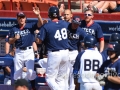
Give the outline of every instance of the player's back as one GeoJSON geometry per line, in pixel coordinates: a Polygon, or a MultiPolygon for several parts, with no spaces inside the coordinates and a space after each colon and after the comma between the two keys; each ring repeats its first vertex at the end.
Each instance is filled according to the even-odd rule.
{"type": "Polygon", "coordinates": [[[68,23],[62,20],[58,20],[60,21],[51,21],[44,26],[45,29],[47,34],[45,40],[46,38],[47,46],[48,50],[59,50],[68,49],[69,48],[68,43],[68,38],[67,33],[68,23]]]}
{"type": "Polygon", "coordinates": [[[97,81],[94,77],[96,73],[97,70],[99,69],[103,62],[102,55],[98,52],[100,51],[88,49],[86,50],[85,50],[81,57],[80,62],[80,77],[78,81],[81,83],[87,82],[91,83],[92,82],[97,82],[97,81]]]}

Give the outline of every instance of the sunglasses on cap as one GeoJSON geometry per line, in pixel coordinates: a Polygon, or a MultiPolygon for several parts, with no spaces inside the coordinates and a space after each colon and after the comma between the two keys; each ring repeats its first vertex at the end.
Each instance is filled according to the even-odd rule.
{"type": "Polygon", "coordinates": [[[92,14],[85,14],[85,16],[92,16],[92,14]]]}

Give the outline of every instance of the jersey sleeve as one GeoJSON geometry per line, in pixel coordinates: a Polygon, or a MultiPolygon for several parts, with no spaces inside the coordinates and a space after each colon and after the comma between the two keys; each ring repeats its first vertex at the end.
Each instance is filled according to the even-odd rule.
{"type": "Polygon", "coordinates": [[[81,57],[84,52],[85,51],[81,52],[77,55],[75,62],[73,66],[74,70],[77,70],[77,72],[80,68],[80,61],[81,57]]]}
{"type": "Polygon", "coordinates": [[[102,29],[100,25],[98,25],[97,32],[97,37],[98,39],[104,37],[103,34],[102,29]]]}
{"type": "Polygon", "coordinates": [[[45,40],[46,34],[46,30],[44,26],[43,25],[40,29],[40,31],[37,37],[38,38],[43,41],[45,40]]]}

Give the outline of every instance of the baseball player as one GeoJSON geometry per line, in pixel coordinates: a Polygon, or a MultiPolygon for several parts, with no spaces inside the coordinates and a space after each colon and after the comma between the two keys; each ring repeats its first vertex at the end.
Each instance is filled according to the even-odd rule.
{"type": "Polygon", "coordinates": [[[70,62],[68,70],[69,76],[69,90],[75,90],[74,80],[72,72],[73,71],[73,67],[77,54],[78,56],[78,51],[81,39],[82,41],[84,37],[87,36],[86,32],[79,27],[79,26],[81,23],[81,18],[78,16],[74,16],[72,20],[72,24],[71,22],[68,27],[68,32],[69,46],[70,46],[69,49],[69,58],[70,62]]]}
{"type": "Polygon", "coordinates": [[[75,63],[73,67],[74,68],[73,73],[76,78],[77,75],[79,70],[79,74],[80,74],[78,78],[78,82],[80,83],[80,90],[102,90],[102,88],[99,83],[94,77],[95,76],[97,71],[102,64],[103,61],[102,56],[97,49],[96,51],[95,49],[97,42],[97,41],[94,36],[89,35],[84,38],[84,43],[86,50],[79,53],[76,59],[75,63]]]}
{"type": "Polygon", "coordinates": [[[17,13],[17,18],[18,24],[13,27],[10,31],[9,42],[11,44],[15,43],[16,51],[15,50],[14,63],[14,80],[20,79],[22,76],[22,69],[24,65],[24,62],[27,68],[27,75],[28,79],[32,81],[33,80],[36,78],[36,74],[34,70],[34,54],[32,45],[34,40],[34,31],[37,29],[43,24],[42,19],[40,15],[40,12],[38,8],[33,8],[33,12],[35,13],[38,18],[38,23],[26,23],[26,15],[22,12],[17,13]]]}
{"type": "MultiPolygon", "coordinates": [[[[120,34],[118,33],[112,33],[110,37],[109,42],[113,42],[120,43],[120,34]]],[[[109,58],[107,54],[107,49],[106,49],[101,53],[104,58],[104,62],[106,60],[109,60],[109,58]]]]}
{"type": "Polygon", "coordinates": [[[59,15],[59,9],[57,7],[53,6],[51,7],[50,7],[48,11],[48,15],[51,20],[52,21],[50,21],[43,26],[41,27],[40,31],[40,35],[38,35],[39,40],[40,42],[38,43],[40,43],[45,40],[46,40],[46,44],[48,53],[47,68],[46,73],[46,81],[51,90],[66,90],[68,89],[67,85],[66,80],[65,80],[67,76],[67,72],[66,72],[67,70],[69,58],[68,54],[69,52],[68,47],[69,49],[68,40],[67,31],[68,23],[65,22],[67,21],[59,20],[58,21],[59,15]]]}
{"type": "Polygon", "coordinates": [[[111,42],[108,44],[107,53],[110,59],[105,61],[97,72],[98,73],[97,78],[97,80],[104,82],[104,90],[120,90],[120,59],[118,57],[120,54],[120,44],[115,42],[111,42]]]}
{"type": "Polygon", "coordinates": [[[100,45],[100,52],[102,52],[104,48],[104,38],[102,30],[100,25],[95,22],[92,20],[94,16],[93,13],[94,12],[90,10],[86,10],[84,16],[85,14],[85,20],[82,21],[80,27],[86,31],[86,33],[92,35],[96,38],[100,45]]]}

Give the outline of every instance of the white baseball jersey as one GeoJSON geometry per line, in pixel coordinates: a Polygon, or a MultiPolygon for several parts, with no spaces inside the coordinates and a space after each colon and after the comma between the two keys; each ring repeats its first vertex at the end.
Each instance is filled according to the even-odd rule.
{"type": "Polygon", "coordinates": [[[76,61],[79,61],[77,59],[79,59],[80,66],[79,64],[79,66],[80,70],[79,68],[80,76],[78,80],[79,83],[85,83],[85,82],[89,83],[93,82],[97,82],[97,81],[94,77],[96,73],[96,72],[100,67],[102,65],[103,61],[102,55],[100,54],[98,50],[92,49],[88,49],[84,51],[80,53],[79,53],[78,57],[76,59],[76,61]]]}

